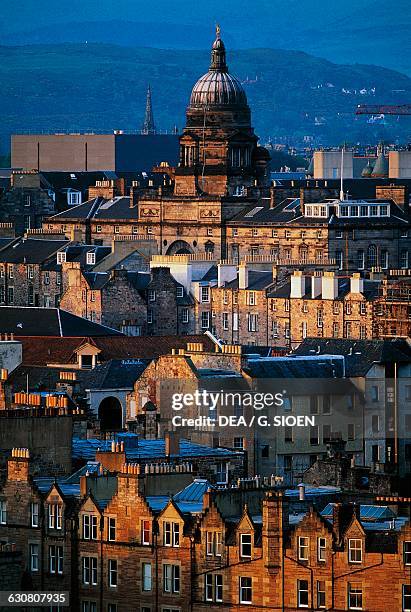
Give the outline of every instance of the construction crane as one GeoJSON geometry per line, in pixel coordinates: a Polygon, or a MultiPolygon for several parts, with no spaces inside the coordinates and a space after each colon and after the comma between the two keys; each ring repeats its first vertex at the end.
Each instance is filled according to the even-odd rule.
{"type": "Polygon", "coordinates": [[[395,105],[372,105],[362,104],[357,106],[355,114],[360,115],[411,115],[411,104],[395,105]]]}

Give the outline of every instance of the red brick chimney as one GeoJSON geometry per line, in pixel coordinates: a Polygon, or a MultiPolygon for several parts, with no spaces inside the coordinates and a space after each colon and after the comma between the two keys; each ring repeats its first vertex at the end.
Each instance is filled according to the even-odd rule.
{"type": "Polygon", "coordinates": [[[30,457],[29,450],[25,448],[13,448],[11,458],[8,459],[7,464],[7,477],[9,481],[23,481],[27,482],[29,478],[30,457]]]}

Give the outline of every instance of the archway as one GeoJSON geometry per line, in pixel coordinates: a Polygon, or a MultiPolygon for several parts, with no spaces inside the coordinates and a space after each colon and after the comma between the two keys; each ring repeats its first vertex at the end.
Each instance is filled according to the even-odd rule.
{"type": "Polygon", "coordinates": [[[186,241],[182,240],[177,240],[171,244],[167,250],[166,254],[168,255],[185,254],[192,254],[193,252],[192,248],[190,246],[186,241]]]}
{"type": "Polygon", "coordinates": [[[98,414],[100,422],[100,427],[102,431],[116,431],[122,429],[122,407],[120,401],[116,398],[111,396],[103,399],[99,405],[98,414]]]}

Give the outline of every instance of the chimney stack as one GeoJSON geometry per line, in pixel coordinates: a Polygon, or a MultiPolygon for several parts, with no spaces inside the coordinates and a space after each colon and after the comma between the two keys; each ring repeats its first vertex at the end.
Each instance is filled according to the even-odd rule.
{"type": "Polygon", "coordinates": [[[350,292],[356,294],[362,294],[364,289],[364,281],[359,273],[353,273],[350,279],[350,292]]]}
{"type": "Polygon", "coordinates": [[[329,271],[325,271],[322,280],[322,299],[329,300],[335,300],[338,295],[338,278],[336,277],[334,272],[329,271]]]}
{"type": "Polygon", "coordinates": [[[248,280],[248,276],[249,272],[247,264],[247,263],[242,262],[244,263],[240,263],[238,273],[238,277],[239,289],[247,289],[249,284],[248,280]]]}
{"type": "Polygon", "coordinates": [[[296,298],[301,299],[305,294],[305,288],[306,280],[304,275],[302,271],[296,270],[291,277],[291,287],[290,298],[296,298]]]}

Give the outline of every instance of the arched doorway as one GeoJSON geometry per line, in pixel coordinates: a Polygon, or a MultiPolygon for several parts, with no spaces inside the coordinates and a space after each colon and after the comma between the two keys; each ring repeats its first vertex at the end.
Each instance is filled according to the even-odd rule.
{"type": "Polygon", "coordinates": [[[172,243],[167,250],[166,254],[168,255],[187,254],[192,254],[193,252],[192,248],[190,246],[186,241],[182,240],[179,240],[172,243]]]}
{"type": "Polygon", "coordinates": [[[103,399],[99,406],[98,413],[100,424],[101,431],[116,431],[122,429],[122,407],[120,401],[116,398],[111,396],[103,399]]]}

